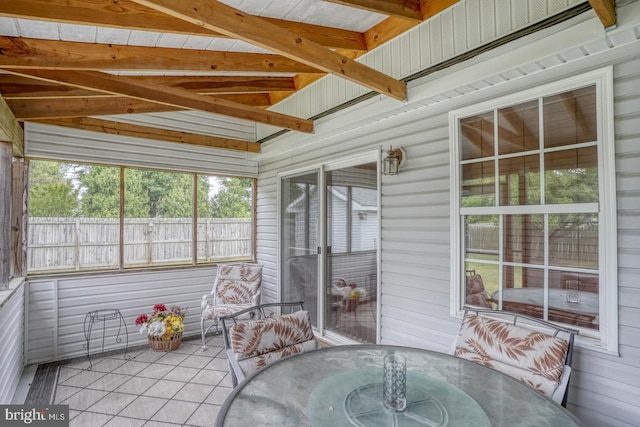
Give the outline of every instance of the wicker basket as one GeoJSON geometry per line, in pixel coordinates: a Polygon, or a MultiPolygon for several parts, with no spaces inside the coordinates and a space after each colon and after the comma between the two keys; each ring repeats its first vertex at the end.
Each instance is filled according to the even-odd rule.
{"type": "Polygon", "coordinates": [[[170,340],[162,340],[160,337],[148,336],[148,341],[150,346],[153,351],[165,352],[172,351],[178,349],[182,341],[182,332],[177,332],[179,333],[174,333],[170,340]]]}

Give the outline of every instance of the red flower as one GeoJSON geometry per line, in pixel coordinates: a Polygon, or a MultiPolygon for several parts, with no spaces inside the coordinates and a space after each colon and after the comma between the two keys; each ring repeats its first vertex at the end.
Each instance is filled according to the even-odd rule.
{"type": "Polygon", "coordinates": [[[135,322],[136,326],[139,326],[147,322],[148,320],[148,318],[146,314],[140,314],[142,315],[138,316],[135,322]]]}
{"type": "Polygon", "coordinates": [[[167,310],[165,305],[163,304],[155,304],[153,308],[153,313],[154,315],[159,312],[165,311],[167,310]]]}

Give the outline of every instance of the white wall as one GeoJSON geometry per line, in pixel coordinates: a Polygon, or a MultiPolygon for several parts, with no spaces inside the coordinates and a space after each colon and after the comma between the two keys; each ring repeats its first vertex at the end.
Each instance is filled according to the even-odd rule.
{"type": "MultiPolygon", "coordinates": [[[[378,97],[316,122],[315,135],[287,134],[263,144],[258,177],[258,260],[265,265],[265,288],[275,295],[277,291],[277,173],[312,166],[348,155],[378,149],[385,150],[391,145],[405,148],[408,160],[400,175],[382,178],[381,269],[381,342],[447,351],[458,329],[460,320],[450,316],[450,197],[448,111],[613,64],[618,222],[619,357],[583,346],[576,349],[568,408],[589,426],[634,426],[640,418],[640,282],[636,279],[640,273],[640,110],[640,2],[627,2],[624,8],[618,10],[619,24],[617,29],[607,32],[592,12],[534,35],[525,37],[466,62],[410,83],[408,102],[403,103],[378,97]]],[[[292,99],[291,105],[304,104],[305,100],[292,99]]],[[[409,45],[403,52],[415,52],[409,45]]]]}
{"type": "Polygon", "coordinates": [[[145,168],[205,173],[233,176],[254,177],[257,172],[256,162],[250,159],[255,155],[247,152],[220,149],[189,144],[185,144],[108,134],[64,127],[27,122],[25,134],[25,156],[65,161],[93,163],[111,165],[140,167],[145,168]]]}
{"type": "Polygon", "coordinates": [[[0,307],[0,342],[5,350],[0,353],[0,404],[12,404],[12,398],[20,380],[24,364],[23,350],[24,338],[24,286],[21,282],[13,291],[2,291],[0,307]],[[4,294],[11,293],[6,299],[4,294]]]}

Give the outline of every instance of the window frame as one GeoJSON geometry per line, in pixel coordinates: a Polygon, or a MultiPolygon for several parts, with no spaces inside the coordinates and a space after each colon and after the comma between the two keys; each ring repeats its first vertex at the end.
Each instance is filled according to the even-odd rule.
{"type": "MultiPolygon", "coordinates": [[[[250,176],[240,176],[217,174],[210,172],[202,172],[174,169],[164,169],[151,167],[128,165],[119,165],[62,159],[38,157],[31,157],[29,161],[42,161],[114,168],[118,170],[119,181],[116,185],[119,192],[119,208],[118,227],[119,231],[118,250],[118,263],[111,266],[97,268],[48,270],[26,271],[27,276],[33,277],[54,276],[63,276],[71,274],[129,273],[139,271],[147,271],[168,270],[198,267],[208,267],[227,262],[254,262],[256,258],[256,210],[257,178],[250,176]],[[126,199],[125,182],[125,170],[137,170],[184,174],[190,176],[193,184],[191,197],[192,207],[192,222],[191,258],[190,262],[170,263],[161,263],[146,265],[137,264],[127,265],[124,258],[124,246],[125,246],[123,225],[127,218],[124,211],[126,199]],[[198,253],[198,238],[197,228],[201,219],[198,215],[196,207],[197,203],[197,183],[200,176],[227,178],[250,179],[252,183],[251,196],[251,244],[251,255],[247,258],[240,258],[213,260],[209,261],[201,260],[198,253]]],[[[27,210],[27,219],[29,214],[27,210]]]]}
{"type": "MultiPolygon", "coordinates": [[[[596,92],[597,139],[599,187],[598,217],[599,221],[599,263],[598,270],[600,275],[599,312],[600,331],[583,329],[576,342],[581,346],[586,347],[618,356],[618,292],[617,269],[617,220],[615,170],[615,145],[613,95],[613,68],[607,67],[471,105],[449,112],[450,159],[451,207],[451,278],[450,311],[452,316],[462,316],[464,276],[464,226],[461,215],[461,166],[459,122],[464,118],[566,92],[595,84],[596,92]]],[[[499,206],[500,214],[526,213],[526,206],[499,206]]]]}

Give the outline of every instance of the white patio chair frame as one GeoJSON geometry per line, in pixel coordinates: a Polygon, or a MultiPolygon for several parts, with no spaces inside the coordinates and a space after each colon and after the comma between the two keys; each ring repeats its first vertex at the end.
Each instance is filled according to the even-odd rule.
{"type": "Polygon", "coordinates": [[[213,318],[204,315],[204,311],[209,307],[224,306],[229,310],[235,312],[246,309],[247,305],[254,306],[259,304],[261,292],[262,271],[263,265],[252,263],[239,263],[235,264],[219,264],[217,273],[211,293],[204,295],[201,300],[201,327],[202,349],[206,350],[205,336],[214,325],[216,335],[220,333],[218,325],[221,316],[217,316],[213,318]],[[219,284],[221,280],[228,280],[227,277],[222,275],[221,272],[225,267],[240,267],[245,266],[260,269],[260,282],[258,285],[257,293],[252,297],[250,302],[239,304],[235,311],[232,304],[228,304],[218,303],[217,298],[217,292],[219,284]],[[214,322],[205,329],[205,324],[208,320],[214,322]]]}
{"type": "Polygon", "coordinates": [[[240,365],[232,348],[229,335],[230,329],[237,324],[247,320],[238,320],[237,318],[250,313],[253,315],[251,320],[258,320],[273,317],[281,317],[283,308],[289,308],[291,313],[298,310],[293,309],[297,307],[300,310],[304,310],[303,300],[295,302],[269,303],[261,304],[230,315],[220,317],[223,327],[222,329],[223,333],[225,349],[227,355],[228,365],[234,389],[239,383],[245,379],[246,375],[240,365]],[[267,309],[275,309],[281,313],[277,314],[267,309]]]}
{"type": "MultiPolygon", "coordinates": [[[[543,333],[555,337],[561,332],[567,335],[566,339],[568,344],[568,348],[565,360],[565,366],[560,378],[560,382],[558,386],[551,397],[552,400],[566,408],[570,377],[572,369],[572,361],[575,336],[579,334],[578,330],[557,325],[535,317],[515,312],[479,308],[464,306],[464,314],[471,312],[475,313],[480,316],[487,316],[493,319],[503,321],[529,330],[543,333]],[[518,324],[518,319],[522,319],[526,321],[518,324]]],[[[450,349],[449,354],[454,354],[459,336],[457,336],[450,349]]]]}

